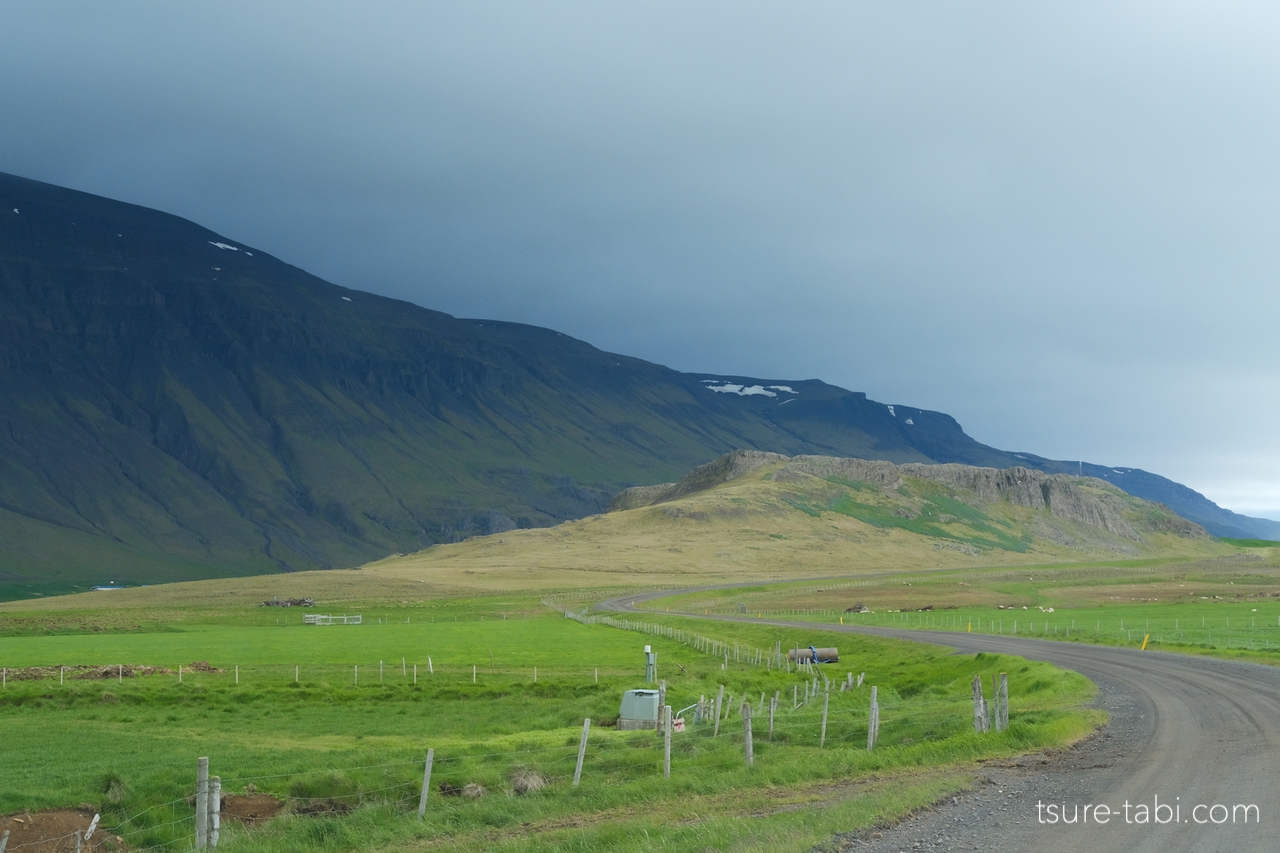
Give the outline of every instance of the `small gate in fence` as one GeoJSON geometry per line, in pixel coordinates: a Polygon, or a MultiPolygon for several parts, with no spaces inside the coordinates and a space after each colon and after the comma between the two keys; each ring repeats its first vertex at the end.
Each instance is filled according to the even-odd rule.
{"type": "Polygon", "coordinates": [[[305,624],[327,625],[340,624],[362,624],[362,615],[347,616],[345,615],[340,616],[336,616],[320,614],[305,614],[303,618],[305,624]]]}

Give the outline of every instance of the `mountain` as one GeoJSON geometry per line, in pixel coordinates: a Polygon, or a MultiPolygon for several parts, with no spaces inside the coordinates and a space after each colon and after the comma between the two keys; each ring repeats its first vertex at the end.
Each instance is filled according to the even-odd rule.
{"type": "MultiPolygon", "coordinates": [[[[945,462],[1069,471],[1075,465],[997,450],[972,440],[947,414],[879,403],[826,383],[684,373],[599,349],[551,330],[510,323],[463,319],[325,282],[256,249],[172,215],[0,173],[0,588],[54,590],[89,581],[140,582],[344,566],[475,534],[540,526],[601,511],[623,486],[667,481],[734,448],[918,462],[945,462]]],[[[1273,538],[1280,525],[1230,514],[1183,487],[1139,470],[1105,476],[1134,494],[1151,493],[1212,532],[1273,538]]],[[[1113,471],[1086,465],[1089,475],[1113,471]]]]}

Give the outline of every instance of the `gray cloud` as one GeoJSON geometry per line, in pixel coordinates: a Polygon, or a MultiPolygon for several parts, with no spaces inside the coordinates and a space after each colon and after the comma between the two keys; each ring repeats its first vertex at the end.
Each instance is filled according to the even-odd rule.
{"type": "Polygon", "coordinates": [[[1280,370],[1274,348],[1280,219],[1278,11],[1263,4],[971,4],[960,6],[809,4],[491,5],[224,3],[211,7],[73,2],[0,10],[0,169],[177,212],[336,281],[455,313],[532,322],[681,369],[829,380],[883,399],[949,411],[978,439],[1009,449],[1151,469],[1180,480],[1235,509],[1280,518],[1280,454],[1271,435],[1280,410],[1280,370]]]}

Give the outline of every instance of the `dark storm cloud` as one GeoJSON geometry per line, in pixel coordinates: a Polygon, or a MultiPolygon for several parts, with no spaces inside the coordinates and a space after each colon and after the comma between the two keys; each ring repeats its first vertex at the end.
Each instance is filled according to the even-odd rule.
{"type": "Polygon", "coordinates": [[[551,326],[602,346],[685,369],[829,380],[885,400],[947,410],[981,440],[1010,449],[1148,468],[1184,481],[1236,509],[1280,517],[1280,459],[1270,429],[1280,412],[1280,377],[1272,331],[1278,305],[1280,172],[1275,163],[1280,87],[1276,14],[1269,6],[1230,4],[879,4],[391,5],[225,3],[214,6],[66,3],[0,10],[0,169],[169,210],[274,253],[327,278],[465,316],[490,316],[551,326]]]}

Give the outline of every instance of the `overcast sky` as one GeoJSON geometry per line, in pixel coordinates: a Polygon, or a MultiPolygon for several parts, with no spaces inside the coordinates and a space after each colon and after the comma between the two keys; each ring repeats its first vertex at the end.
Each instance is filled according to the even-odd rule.
{"type": "Polygon", "coordinates": [[[1148,469],[1186,483],[1233,510],[1280,519],[1280,287],[1280,6],[1260,3],[631,3],[157,3],[46,2],[0,5],[0,170],[175,212],[345,286],[391,295],[461,316],[498,318],[552,327],[602,347],[686,370],[830,381],[878,399],[950,412],[978,440],[1009,450],[1148,469]]]}

